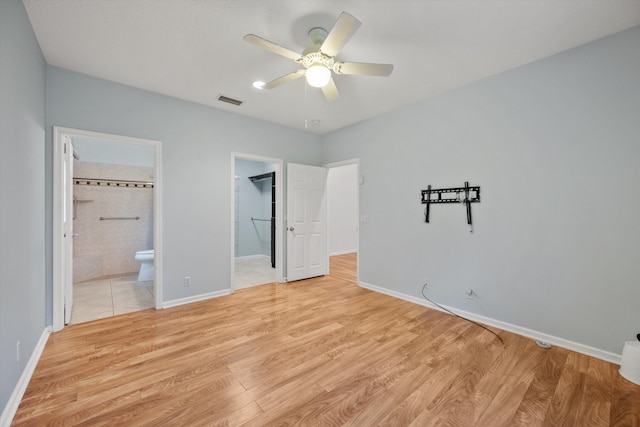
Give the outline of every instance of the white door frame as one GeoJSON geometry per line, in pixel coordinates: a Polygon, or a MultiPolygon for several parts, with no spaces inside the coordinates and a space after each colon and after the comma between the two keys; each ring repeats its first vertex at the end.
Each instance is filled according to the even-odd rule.
{"type": "Polygon", "coordinates": [[[53,331],[58,331],[64,328],[64,294],[65,285],[64,270],[65,255],[64,257],[63,216],[63,194],[64,187],[62,154],[64,149],[64,140],[63,136],[92,138],[122,143],[150,146],[154,148],[155,180],[153,197],[154,239],[154,287],[155,309],[162,309],[162,190],[162,144],[158,141],[96,132],[55,126],[53,130],[53,305],[52,309],[53,317],[53,331]]]}
{"type": "Polygon", "coordinates": [[[75,236],[73,229],[74,212],[75,208],[74,202],[73,183],[74,147],[71,139],[67,134],[62,135],[63,141],[64,153],[62,156],[62,162],[64,169],[63,173],[64,181],[62,184],[64,187],[63,204],[64,217],[62,219],[63,235],[69,237],[63,240],[64,250],[64,297],[64,324],[70,324],[73,304],[73,243],[75,236]]]}
{"type": "Polygon", "coordinates": [[[284,204],[283,191],[284,164],[282,159],[250,154],[231,152],[230,197],[230,222],[231,226],[230,245],[230,287],[232,294],[235,290],[234,286],[235,270],[235,178],[236,174],[235,165],[236,160],[246,160],[259,162],[276,164],[276,213],[275,226],[276,248],[276,281],[281,283],[286,281],[283,276],[284,270],[284,254],[283,233],[284,227],[283,208],[284,204]]]}
{"type": "MultiPolygon", "coordinates": [[[[357,196],[356,213],[355,211],[356,219],[356,223],[358,224],[357,233],[357,245],[356,249],[358,256],[357,255],[356,274],[356,281],[359,285],[359,270],[360,258],[359,253],[360,231],[360,216],[359,212],[360,200],[360,187],[361,183],[360,178],[360,171],[359,158],[350,159],[326,164],[322,165],[328,169],[338,167],[354,164],[356,165],[357,187],[357,196]]],[[[331,208],[331,195],[327,194],[327,200],[328,210],[332,209],[331,208]]],[[[327,237],[330,239],[330,235],[327,237]]]]}

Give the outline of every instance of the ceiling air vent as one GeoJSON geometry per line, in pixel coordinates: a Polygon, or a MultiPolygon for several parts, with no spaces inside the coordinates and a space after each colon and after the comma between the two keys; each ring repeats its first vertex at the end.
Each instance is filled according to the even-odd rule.
{"type": "Polygon", "coordinates": [[[222,95],[220,95],[217,99],[220,101],[235,105],[237,106],[242,104],[243,101],[238,100],[222,95]]]}

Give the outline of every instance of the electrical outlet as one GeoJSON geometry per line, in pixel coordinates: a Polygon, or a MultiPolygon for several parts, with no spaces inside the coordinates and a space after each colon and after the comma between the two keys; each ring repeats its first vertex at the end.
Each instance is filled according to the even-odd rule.
{"type": "Polygon", "coordinates": [[[191,277],[189,276],[185,276],[184,279],[184,286],[186,287],[191,285],[191,277]]]}
{"type": "Polygon", "coordinates": [[[21,351],[21,343],[19,340],[16,344],[16,362],[18,362],[20,361],[21,351]]]}

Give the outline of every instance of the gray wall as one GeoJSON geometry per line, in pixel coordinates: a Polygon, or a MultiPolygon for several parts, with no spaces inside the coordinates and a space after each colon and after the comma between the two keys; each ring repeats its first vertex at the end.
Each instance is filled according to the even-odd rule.
{"type": "Polygon", "coordinates": [[[422,285],[429,281],[431,298],[443,304],[600,349],[621,353],[623,341],[633,340],[640,329],[640,241],[638,184],[640,177],[640,26],[632,29],[325,136],[326,162],[359,157],[365,184],[361,186],[360,215],[369,215],[370,222],[360,226],[360,279],[364,282],[419,299],[422,285]],[[419,192],[430,184],[435,188],[461,186],[466,181],[481,186],[482,202],[472,206],[475,229],[471,235],[462,205],[432,205],[430,223],[425,224],[419,192]],[[478,294],[477,300],[467,300],[464,290],[471,286],[478,294]]]}
{"type": "Polygon", "coordinates": [[[4,409],[25,367],[27,362],[47,324],[45,320],[45,277],[44,210],[45,180],[44,168],[45,78],[45,63],[22,4],[19,0],[1,0],[0,5],[0,412],[4,409]],[[16,344],[19,340],[21,344],[21,360],[16,362],[16,344]]]}
{"type": "MultiPolygon", "coordinates": [[[[163,300],[168,301],[223,290],[230,288],[231,224],[231,151],[285,159],[290,162],[318,165],[322,164],[322,148],[319,137],[243,116],[156,94],[54,67],[47,66],[47,147],[46,152],[47,178],[52,175],[52,125],[162,141],[162,174],[164,263],[163,268],[163,300]],[[183,287],[183,276],[191,276],[191,287],[183,287]]],[[[50,227],[52,216],[52,189],[50,184],[47,188],[47,223],[50,227]]],[[[49,311],[47,319],[51,321],[51,283],[48,283],[47,307],[49,311]]],[[[47,241],[47,260],[51,259],[52,241],[47,241]]],[[[47,277],[51,276],[52,266],[48,264],[47,277]]]]}
{"type": "Polygon", "coordinates": [[[79,157],[79,161],[132,166],[154,167],[154,151],[153,147],[110,141],[98,140],[100,139],[75,137],[72,140],[74,151],[79,157]]]}

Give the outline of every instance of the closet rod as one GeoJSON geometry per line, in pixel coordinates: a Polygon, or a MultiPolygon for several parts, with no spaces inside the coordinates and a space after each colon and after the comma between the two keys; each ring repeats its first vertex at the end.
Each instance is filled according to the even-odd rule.
{"type": "Polygon", "coordinates": [[[251,220],[254,221],[269,221],[269,222],[274,218],[270,219],[262,219],[251,217],[251,220]]]}

